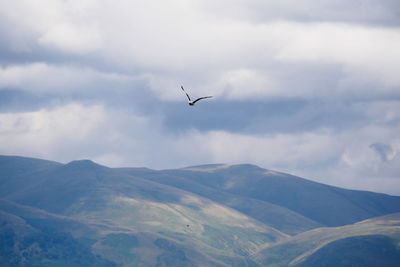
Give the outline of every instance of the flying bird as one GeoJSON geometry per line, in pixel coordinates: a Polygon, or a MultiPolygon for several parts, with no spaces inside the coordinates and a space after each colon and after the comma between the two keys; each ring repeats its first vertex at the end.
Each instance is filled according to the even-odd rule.
{"type": "Polygon", "coordinates": [[[207,96],[198,98],[193,101],[190,98],[190,97],[186,91],[185,91],[183,86],[181,84],[181,88],[186,95],[188,99],[188,104],[191,106],[193,106],[197,101],[208,98],[210,98],[213,96],[207,96]]]}

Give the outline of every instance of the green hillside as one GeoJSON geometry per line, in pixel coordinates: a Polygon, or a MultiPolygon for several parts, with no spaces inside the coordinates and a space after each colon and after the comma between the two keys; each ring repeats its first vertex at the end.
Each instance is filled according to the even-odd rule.
{"type": "MultiPolygon", "coordinates": [[[[384,254],[378,244],[384,244],[392,258],[388,258],[388,261],[395,262],[400,252],[400,213],[394,214],[367,220],[353,224],[340,227],[324,228],[315,229],[289,238],[272,246],[268,247],[254,255],[252,259],[265,266],[325,266],[327,257],[332,259],[336,258],[335,262],[339,262],[342,258],[350,261],[358,266],[365,266],[357,262],[357,258],[363,257],[367,258],[376,253],[378,261],[384,254]],[[343,254],[344,251],[352,245],[353,249],[343,254]],[[376,246],[372,244],[377,241],[376,246]],[[365,238],[358,237],[363,235],[365,238]],[[354,255],[353,259],[349,256],[354,255]]],[[[384,265],[372,265],[375,266],[386,266],[384,265]]],[[[386,265],[390,267],[396,265],[386,265]]]]}
{"type": "Polygon", "coordinates": [[[301,264],[305,266],[319,262],[324,258],[331,258],[354,243],[365,247],[359,254],[369,253],[379,258],[387,254],[372,253],[374,241],[384,244],[395,261],[398,246],[400,218],[396,215],[373,218],[377,216],[400,211],[400,198],[376,193],[342,189],[313,182],[286,174],[270,171],[251,165],[207,165],[175,170],[152,170],[144,168],[109,168],[87,160],[74,161],[67,164],[29,158],[0,156],[0,261],[6,266],[25,265],[60,266],[281,266],[301,264]],[[361,239],[356,236],[371,236],[371,239],[361,239]],[[390,246],[389,239],[395,242],[390,246]]]}
{"type": "Polygon", "coordinates": [[[290,235],[298,233],[322,226],[322,225],[306,217],[287,208],[254,198],[231,193],[219,188],[221,186],[213,184],[218,181],[211,172],[206,173],[213,182],[209,181],[204,182],[200,179],[204,176],[203,172],[194,173],[192,172],[182,174],[182,171],[158,171],[142,169],[121,169],[121,172],[130,174],[136,177],[141,177],[159,183],[175,187],[204,197],[239,211],[268,225],[290,235]]]}
{"type": "Polygon", "coordinates": [[[23,265],[38,266],[114,266],[114,263],[97,255],[92,251],[91,246],[92,239],[86,237],[93,236],[93,232],[84,224],[65,218],[58,217],[50,215],[45,212],[29,207],[24,207],[4,200],[0,202],[0,258],[1,266],[19,266],[23,265]],[[71,233],[84,238],[74,238],[71,233]]]}
{"type": "Polygon", "coordinates": [[[400,197],[396,197],[387,195],[370,192],[344,189],[313,182],[296,176],[263,169],[253,165],[223,165],[205,168],[200,166],[181,170],[172,170],[167,172],[196,181],[201,184],[226,192],[239,196],[247,197],[267,202],[287,208],[312,220],[326,226],[338,226],[352,223],[369,218],[392,213],[400,211],[400,197]]]}

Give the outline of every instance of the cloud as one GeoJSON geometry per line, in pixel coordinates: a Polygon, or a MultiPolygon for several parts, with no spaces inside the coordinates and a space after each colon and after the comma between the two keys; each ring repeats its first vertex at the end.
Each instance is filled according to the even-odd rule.
{"type": "Polygon", "coordinates": [[[153,137],[161,138],[157,133],[156,126],[152,126],[148,119],[134,114],[129,114],[116,110],[107,110],[103,105],[86,105],[72,102],[61,106],[30,112],[0,113],[0,154],[19,154],[53,159],[64,162],[68,162],[75,159],[87,158],[100,160],[100,163],[112,164],[116,165],[126,163],[135,165],[147,163],[152,164],[151,159],[154,149],[146,152],[146,147],[150,144],[153,137]]]}
{"type": "Polygon", "coordinates": [[[108,109],[101,105],[85,105],[72,102],[65,105],[28,112],[0,113],[0,154],[16,154],[46,158],[66,162],[76,159],[88,158],[96,160],[104,164],[114,166],[149,166],[153,167],[168,166],[178,158],[184,159],[188,147],[183,148],[176,136],[166,136],[161,132],[159,119],[155,117],[149,118],[124,110],[108,109]],[[178,150],[175,154],[170,151],[176,151],[175,144],[183,151],[178,150]]]}
{"type": "Polygon", "coordinates": [[[100,88],[115,86],[117,84],[128,84],[141,79],[140,77],[136,77],[115,73],[102,72],[86,67],[70,65],[58,65],[48,64],[44,62],[38,62],[40,63],[35,63],[19,65],[13,65],[5,67],[0,67],[0,88],[11,89],[22,89],[28,91],[53,93],[81,91],[97,90],[100,88]]]}
{"type": "MultiPolygon", "coordinates": [[[[158,39],[150,42],[159,44],[164,50],[159,50],[147,45],[142,46],[147,51],[140,51],[141,57],[147,55],[152,58],[132,58],[132,62],[140,65],[143,60],[148,68],[168,68],[168,84],[179,83],[179,76],[190,77],[186,83],[199,85],[195,88],[203,93],[211,89],[222,97],[247,97],[257,99],[261,96],[265,98],[273,96],[283,97],[296,96],[325,98],[333,94],[342,97],[386,97],[399,94],[397,88],[400,84],[397,72],[399,68],[400,56],[396,49],[400,44],[400,34],[397,28],[392,29],[376,28],[339,23],[319,23],[275,22],[259,25],[237,22],[216,22],[211,28],[206,24],[195,25],[193,31],[196,35],[189,34],[177,45],[172,47],[166,44],[164,39],[158,39]],[[336,81],[331,82],[326,78],[325,88],[300,86],[295,90],[287,85],[287,80],[294,78],[285,76],[288,67],[294,64],[312,66],[315,70],[306,77],[310,79],[310,75],[330,76],[334,66],[340,75],[336,81]],[[249,88],[238,90],[239,83],[247,82],[249,88]],[[254,94],[252,83],[257,83],[259,94],[254,94]],[[234,87],[228,85],[235,81],[234,87]],[[324,68],[329,72],[320,72],[324,68]]],[[[165,92],[165,88],[161,86],[152,87],[162,97],[168,94],[168,99],[173,95],[165,92]]],[[[152,74],[153,80],[158,80],[165,81],[164,75],[152,74]]],[[[298,67],[295,71],[302,73],[302,69],[298,67]]],[[[176,90],[169,87],[167,91],[176,90]]]]}
{"type": "Polygon", "coordinates": [[[72,143],[79,143],[85,141],[88,137],[102,122],[105,116],[104,111],[100,106],[84,107],[76,103],[72,103],[65,106],[58,107],[52,110],[43,109],[35,112],[7,113],[0,114],[0,130],[2,153],[11,154],[16,153],[45,156],[53,156],[59,147],[67,146],[72,143]]]}
{"type": "Polygon", "coordinates": [[[359,103],[358,108],[367,114],[371,121],[375,123],[386,124],[396,124],[399,122],[400,114],[400,101],[395,98],[388,100],[387,101],[378,100],[367,103],[359,103]]]}
{"type": "Polygon", "coordinates": [[[224,92],[228,98],[234,99],[253,98],[258,97],[273,96],[278,94],[276,86],[270,78],[266,75],[256,70],[242,69],[227,71],[221,75],[220,80],[216,84],[215,88],[220,88],[223,90],[220,94],[224,95],[224,92]]]}
{"type": "MultiPolygon", "coordinates": [[[[24,42],[30,42],[27,45],[31,46],[35,44],[43,45],[48,48],[52,48],[67,52],[83,54],[94,51],[102,45],[102,40],[94,21],[87,20],[87,15],[94,6],[95,2],[90,0],[79,1],[52,1],[44,0],[32,2],[24,0],[16,1],[9,5],[2,5],[0,12],[10,24],[17,26],[11,30],[16,30],[21,34],[27,33],[30,38],[26,38],[24,42]]],[[[2,29],[9,33],[10,30],[2,29]]],[[[19,36],[11,35],[17,38],[19,36]]]]}
{"type": "MultiPolygon", "coordinates": [[[[333,96],[343,98],[387,98],[393,95],[398,97],[400,81],[397,74],[399,68],[400,56],[396,47],[400,47],[400,31],[396,28],[374,28],[341,23],[319,23],[275,22],[259,25],[234,22],[222,23],[217,22],[212,31],[200,32],[200,39],[212,41],[210,44],[203,42],[199,44],[190,41],[191,36],[182,42],[186,45],[179,51],[169,50],[178,59],[185,55],[182,62],[191,62],[184,70],[178,68],[173,72],[168,73],[170,84],[179,82],[179,76],[193,76],[192,72],[196,71],[198,76],[189,80],[191,84],[198,84],[197,89],[208,88],[201,93],[212,90],[221,97],[238,98],[244,97],[256,99],[274,97],[284,97],[325,98],[333,96]],[[289,83],[292,80],[299,81],[295,86],[289,83]],[[197,51],[191,55],[186,49],[197,51]],[[203,43],[211,48],[201,47],[203,43]],[[330,80],[333,74],[335,79],[330,80]],[[253,94],[256,87],[257,93],[253,94]]],[[[159,93],[165,90],[161,87],[157,85],[153,88],[159,93]]],[[[160,55],[155,57],[164,62],[169,60],[160,55]]],[[[153,75],[154,80],[160,79],[153,75]]]]}
{"type": "Polygon", "coordinates": [[[197,149],[199,153],[208,151],[209,157],[215,162],[232,162],[236,163],[245,162],[253,162],[263,166],[271,166],[268,168],[294,168],[300,166],[308,166],[314,164],[320,164],[331,159],[332,155],[337,154],[340,148],[332,142],[334,137],[328,133],[313,133],[291,134],[259,135],[253,136],[238,134],[233,134],[222,131],[212,131],[205,134],[200,134],[194,137],[196,143],[202,145],[197,149]]]}
{"type": "Polygon", "coordinates": [[[342,22],[349,22],[358,24],[377,25],[399,25],[399,3],[395,0],[388,0],[384,2],[377,0],[369,0],[349,2],[344,0],[323,0],[319,1],[309,0],[302,1],[284,0],[279,1],[245,0],[232,0],[227,5],[225,1],[202,1],[203,7],[206,13],[211,14],[216,17],[229,18],[233,20],[238,20],[251,21],[257,23],[263,23],[271,21],[284,20],[307,22],[333,22],[337,21],[342,22]]]}
{"type": "MultiPolygon", "coordinates": [[[[376,97],[386,97],[399,94],[396,89],[400,84],[397,72],[400,60],[400,54],[396,52],[400,44],[400,34],[398,28],[386,28],[368,24],[352,24],[352,20],[342,20],[344,16],[362,13],[366,20],[377,17],[381,18],[394,12],[391,8],[395,3],[391,1],[385,5],[372,0],[362,5],[339,3],[332,1],[324,1],[318,4],[300,5],[289,1],[264,3],[260,1],[236,1],[225,11],[217,6],[226,2],[221,1],[217,3],[192,1],[187,2],[175,1],[165,3],[158,1],[140,2],[82,1],[40,1],[34,3],[20,0],[1,9],[6,24],[16,24],[17,36],[6,29],[9,39],[17,38],[13,43],[21,43],[29,51],[35,50],[55,51],[59,53],[85,57],[93,69],[104,66],[125,74],[146,76],[151,89],[163,100],[179,100],[175,92],[180,83],[191,84],[201,94],[210,92],[222,98],[238,99],[242,97],[256,99],[260,98],[302,96],[307,98],[320,97],[325,98],[334,94],[342,97],[350,95],[376,97]],[[313,73],[306,73],[306,83],[294,90],[287,81],[301,77],[287,77],[287,71],[295,65],[313,66],[313,73]],[[266,20],[256,23],[250,19],[251,15],[242,18],[230,17],[229,14],[243,8],[250,14],[267,13],[276,14],[279,19],[266,20]],[[313,74],[328,77],[332,75],[332,70],[334,75],[340,75],[335,82],[326,79],[325,88],[314,84],[313,74]],[[295,14],[320,14],[325,20],[318,19],[296,20],[295,14]],[[31,36],[23,42],[18,38],[22,36],[31,36]],[[244,89],[246,83],[249,88],[244,89]]],[[[303,74],[302,67],[297,67],[295,72],[303,74]]]]}
{"type": "Polygon", "coordinates": [[[381,158],[382,161],[387,161],[392,158],[393,158],[394,154],[393,155],[393,150],[391,146],[383,143],[373,143],[375,144],[371,144],[370,147],[371,148],[378,153],[381,158]]]}
{"type": "Polygon", "coordinates": [[[71,52],[86,53],[96,50],[101,46],[101,38],[98,30],[88,29],[83,28],[79,27],[69,24],[58,24],[54,25],[43,34],[39,39],[39,44],[52,47],[53,46],[67,52],[71,52]]]}
{"type": "Polygon", "coordinates": [[[128,114],[115,110],[106,110],[101,106],[85,106],[75,103],[71,103],[60,107],[32,112],[8,113],[0,114],[2,149],[2,153],[10,153],[16,151],[31,154],[41,150],[42,156],[47,156],[61,160],[70,160],[84,156],[90,156],[108,164],[120,161],[134,165],[141,164],[152,167],[165,167],[182,164],[194,164],[198,161],[227,162],[241,162],[246,161],[258,163],[262,165],[279,166],[284,162],[288,166],[317,164],[314,160],[324,161],[330,157],[327,152],[325,158],[320,156],[323,150],[333,154],[337,147],[332,143],[333,136],[327,133],[307,133],[298,135],[282,134],[267,136],[251,136],[220,131],[199,132],[195,129],[179,133],[169,134],[162,132],[161,120],[156,117],[151,118],[136,115],[132,113],[128,114]],[[96,145],[99,141],[102,145],[96,145]]]}
{"type": "MultiPolygon", "coordinates": [[[[290,32],[288,41],[279,52],[277,56],[280,60],[312,62],[334,64],[339,64],[345,67],[346,75],[344,83],[349,83],[353,86],[358,83],[367,81],[374,82],[375,87],[367,87],[368,91],[374,90],[374,95],[385,92],[379,92],[376,88],[390,90],[392,94],[398,91],[394,87],[400,86],[400,81],[395,70],[399,68],[400,54],[396,48],[400,45],[400,31],[396,28],[392,29],[378,28],[370,28],[363,26],[357,26],[346,24],[340,24],[324,23],[322,24],[313,24],[309,25],[299,24],[284,25],[287,31],[283,30],[282,32],[290,32]]],[[[350,86],[345,86],[346,91],[351,90],[350,86]]]]}

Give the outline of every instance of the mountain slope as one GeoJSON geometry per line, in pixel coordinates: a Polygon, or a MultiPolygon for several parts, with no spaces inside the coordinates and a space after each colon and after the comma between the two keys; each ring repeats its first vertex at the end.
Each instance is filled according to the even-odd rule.
{"type": "MultiPolygon", "coordinates": [[[[322,266],[324,260],[324,256],[328,256],[332,258],[343,259],[341,254],[346,247],[357,244],[363,244],[363,241],[376,241],[381,242],[388,248],[392,248],[387,241],[391,239],[395,247],[400,244],[400,213],[389,215],[367,220],[353,224],[339,227],[325,228],[320,228],[305,232],[268,247],[254,255],[252,259],[264,266],[322,266]],[[366,239],[357,238],[364,235],[366,239]],[[384,236],[383,241],[380,236],[384,236]],[[354,242],[347,242],[350,240],[354,242]]],[[[364,253],[380,253],[370,245],[363,250],[354,250],[350,251],[354,254],[358,253],[358,257],[369,255],[364,253]]],[[[396,260],[400,250],[390,254],[396,260]]]]}
{"type": "MultiPolygon", "coordinates": [[[[144,168],[109,168],[87,160],[74,161],[66,164],[27,158],[1,156],[0,161],[0,237],[5,245],[1,248],[0,257],[19,264],[26,261],[36,264],[79,266],[86,265],[167,266],[268,266],[275,263],[281,266],[319,262],[325,256],[334,257],[331,251],[339,250],[349,242],[333,243],[338,240],[363,235],[383,235],[396,241],[400,221],[396,214],[377,221],[373,219],[339,227],[323,227],[333,225],[337,226],[400,210],[400,198],[376,193],[342,189],[313,182],[286,174],[270,171],[251,165],[207,165],[175,170],[152,170],[144,168]],[[321,250],[326,245],[331,243],[331,247],[321,250]],[[70,254],[62,252],[71,248],[70,254]]],[[[390,248],[386,238],[382,241],[378,236],[367,240],[351,239],[351,242],[366,244],[372,240],[378,241],[390,248]]],[[[371,251],[370,246],[364,251],[371,251]]]]}
{"type": "Polygon", "coordinates": [[[25,207],[8,201],[0,200],[0,262],[2,262],[2,266],[19,266],[24,265],[39,266],[45,263],[50,266],[115,266],[112,262],[94,254],[88,242],[84,239],[74,238],[71,233],[73,233],[78,236],[83,236],[82,233],[86,233],[87,238],[92,235],[90,228],[83,224],[70,219],[51,215],[46,212],[29,207],[25,207]]]}
{"type": "Polygon", "coordinates": [[[390,237],[383,235],[369,235],[367,236],[358,236],[341,239],[328,244],[310,256],[303,262],[297,265],[298,267],[317,266],[333,267],[340,266],[390,266],[397,266],[400,262],[400,250],[397,249],[395,241],[390,237]],[[339,258],[338,255],[342,255],[339,258]]]}
{"type": "Polygon", "coordinates": [[[6,195],[22,188],[36,182],[35,180],[29,180],[34,173],[42,170],[46,170],[63,165],[56,162],[38,159],[29,158],[16,156],[0,156],[0,196],[6,195]]]}
{"type": "Polygon", "coordinates": [[[288,234],[294,234],[298,233],[322,226],[321,224],[314,221],[284,207],[261,200],[255,199],[250,197],[242,196],[226,192],[211,185],[203,184],[195,178],[181,174],[177,175],[171,174],[171,171],[157,171],[146,169],[124,168],[119,171],[138,177],[141,177],[159,183],[175,187],[199,195],[239,211],[281,231],[288,234]]]}
{"type": "Polygon", "coordinates": [[[14,266],[27,262],[32,265],[67,266],[118,266],[122,265],[135,266],[163,266],[167,265],[174,266],[227,266],[223,263],[219,264],[216,260],[191,248],[184,247],[175,241],[155,233],[131,231],[120,227],[99,222],[87,220],[82,221],[64,216],[52,214],[42,210],[21,205],[8,201],[0,200],[0,244],[4,244],[0,251],[0,256],[7,262],[14,266]]]}
{"type": "MultiPolygon", "coordinates": [[[[138,240],[142,240],[143,245],[129,250],[125,259],[128,262],[135,254],[139,261],[147,262],[158,257],[165,257],[164,261],[172,261],[170,253],[179,253],[187,261],[203,258],[195,255],[205,255],[213,260],[222,264],[246,261],[246,257],[253,254],[266,244],[271,244],[288,236],[285,234],[237,211],[213,201],[177,188],[157,183],[144,179],[123,174],[111,169],[86,160],[77,161],[43,170],[25,174],[29,183],[1,196],[9,201],[15,202],[26,207],[33,207],[53,215],[84,222],[96,222],[113,229],[117,229],[133,234],[138,240]],[[140,259],[145,253],[139,257],[135,250],[151,251],[152,257],[140,259]],[[165,256],[153,251],[170,251],[165,256]]],[[[102,242],[97,241],[91,248],[96,251],[100,251],[106,259],[114,261],[120,258],[104,247],[102,242]]],[[[121,237],[113,230],[111,237],[97,236],[96,240],[106,238],[108,244],[121,237]]],[[[31,225],[31,221],[26,222],[31,225]]]]}
{"type": "Polygon", "coordinates": [[[400,211],[400,197],[364,191],[352,190],[343,189],[314,182],[298,177],[287,174],[266,170],[253,165],[221,165],[214,167],[195,167],[178,170],[173,170],[167,171],[167,173],[195,181],[203,185],[215,188],[221,191],[230,193],[238,196],[251,198],[281,206],[291,210],[325,226],[338,226],[347,224],[370,218],[400,211]]]}

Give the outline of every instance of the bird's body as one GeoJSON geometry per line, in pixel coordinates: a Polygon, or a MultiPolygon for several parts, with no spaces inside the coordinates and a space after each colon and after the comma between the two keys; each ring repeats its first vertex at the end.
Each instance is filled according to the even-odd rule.
{"type": "Polygon", "coordinates": [[[191,106],[193,106],[197,101],[208,98],[210,98],[213,96],[207,96],[198,98],[193,101],[191,100],[189,95],[188,94],[184,89],[182,85],[181,88],[186,95],[188,99],[188,104],[191,106]]]}

